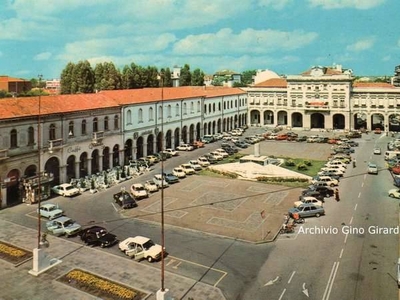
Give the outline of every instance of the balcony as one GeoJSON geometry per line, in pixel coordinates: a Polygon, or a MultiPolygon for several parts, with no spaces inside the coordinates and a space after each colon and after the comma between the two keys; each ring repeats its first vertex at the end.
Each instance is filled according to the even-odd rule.
{"type": "Polygon", "coordinates": [[[63,148],[63,140],[61,139],[58,139],[54,140],[49,140],[49,145],[48,150],[51,154],[54,151],[59,150],[63,148]]]}
{"type": "Polygon", "coordinates": [[[93,135],[91,144],[94,146],[102,145],[103,144],[102,141],[104,137],[104,131],[100,131],[98,132],[94,132],[93,135]]]}
{"type": "Polygon", "coordinates": [[[313,111],[329,111],[330,109],[329,103],[327,102],[306,102],[305,105],[306,110],[313,111]]]}
{"type": "Polygon", "coordinates": [[[1,149],[0,152],[0,161],[4,160],[8,158],[8,149],[1,149]]]}

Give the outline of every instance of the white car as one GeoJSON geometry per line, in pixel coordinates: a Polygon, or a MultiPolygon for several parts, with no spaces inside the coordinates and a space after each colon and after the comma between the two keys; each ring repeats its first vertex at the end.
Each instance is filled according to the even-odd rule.
{"type": "Polygon", "coordinates": [[[219,153],[215,151],[211,152],[210,151],[210,155],[211,155],[217,160],[223,160],[224,156],[219,153]]]}
{"type": "Polygon", "coordinates": [[[339,184],[338,180],[332,178],[328,176],[320,176],[319,175],[318,180],[313,179],[312,182],[312,184],[316,184],[318,182],[323,182],[327,183],[327,185],[331,187],[336,186],[339,184]]]}
{"type": "Polygon", "coordinates": [[[373,149],[373,154],[377,155],[381,155],[381,148],[377,147],[373,149]]]}
{"type": "Polygon", "coordinates": [[[229,155],[224,149],[220,148],[213,151],[223,156],[223,158],[225,158],[229,156],[229,155]]]}
{"type": "Polygon", "coordinates": [[[164,152],[170,154],[172,156],[178,156],[179,154],[179,152],[170,148],[168,148],[164,150],[164,152]]]}
{"type": "Polygon", "coordinates": [[[168,182],[164,179],[166,178],[160,174],[155,174],[153,178],[154,183],[156,183],[159,188],[165,188],[169,186],[168,182]]]}
{"type": "Polygon", "coordinates": [[[46,229],[51,233],[57,236],[65,235],[68,236],[73,236],[78,234],[81,230],[81,225],[80,225],[71,219],[63,216],[47,222],[46,223],[46,229]]]}
{"type": "Polygon", "coordinates": [[[323,206],[323,203],[314,197],[308,196],[304,197],[303,196],[302,200],[294,202],[294,207],[298,207],[303,204],[308,203],[312,203],[319,206],[323,206]]]}
{"type": "Polygon", "coordinates": [[[81,194],[80,193],[80,190],[72,185],[67,183],[62,184],[58,185],[57,185],[52,188],[51,190],[56,194],[66,197],[70,197],[81,194]]]}
{"type": "Polygon", "coordinates": [[[145,259],[151,262],[156,261],[161,259],[162,254],[163,250],[161,245],[156,244],[150,239],[146,237],[140,236],[130,237],[126,239],[119,243],[119,249],[123,252],[128,256],[136,260],[140,260],[145,259]]]}
{"type": "Polygon", "coordinates": [[[339,165],[329,165],[320,169],[322,170],[320,171],[325,171],[329,169],[336,169],[344,173],[346,170],[343,166],[339,165]]]}
{"type": "Polygon", "coordinates": [[[326,167],[337,166],[342,166],[343,168],[347,168],[347,164],[340,160],[330,160],[332,161],[328,161],[325,165],[326,167]]]}
{"type": "Polygon", "coordinates": [[[59,208],[59,206],[54,204],[48,203],[41,205],[38,211],[41,217],[44,217],[49,219],[50,220],[60,217],[63,215],[63,211],[59,208]]]}
{"type": "Polygon", "coordinates": [[[194,150],[193,146],[192,146],[188,144],[183,144],[179,145],[177,148],[176,146],[176,150],[183,151],[190,151],[194,150]]]}
{"type": "Polygon", "coordinates": [[[388,191],[388,195],[393,198],[399,198],[400,200],[400,189],[392,189],[388,191]]]}
{"type": "Polygon", "coordinates": [[[370,162],[369,164],[368,162],[368,165],[367,170],[368,174],[378,174],[378,168],[376,164],[370,162]]]}
{"type": "Polygon", "coordinates": [[[159,189],[156,183],[152,180],[149,180],[145,182],[144,186],[147,191],[151,193],[153,192],[157,192],[159,189]]]}
{"type": "Polygon", "coordinates": [[[135,199],[141,199],[150,197],[148,192],[145,188],[143,184],[137,183],[133,184],[132,183],[131,189],[131,193],[135,199]]]}
{"type": "Polygon", "coordinates": [[[177,177],[181,179],[181,178],[185,178],[186,177],[186,173],[184,171],[181,167],[176,167],[172,170],[172,174],[177,177]]]}
{"type": "Polygon", "coordinates": [[[318,176],[329,176],[333,175],[341,177],[343,177],[344,173],[344,172],[338,169],[325,168],[327,169],[326,170],[322,170],[316,174],[320,175],[318,176]]]}
{"type": "Polygon", "coordinates": [[[186,175],[190,175],[195,174],[195,171],[190,164],[183,164],[179,167],[181,167],[186,175]]]}
{"type": "Polygon", "coordinates": [[[199,157],[197,160],[198,164],[202,167],[204,168],[210,166],[210,163],[207,158],[203,157],[199,157]]]}
{"type": "Polygon", "coordinates": [[[200,171],[202,170],[202,166],[199,164],[197,160],[190,160],[189,163],[195,171],[200,171]]]}

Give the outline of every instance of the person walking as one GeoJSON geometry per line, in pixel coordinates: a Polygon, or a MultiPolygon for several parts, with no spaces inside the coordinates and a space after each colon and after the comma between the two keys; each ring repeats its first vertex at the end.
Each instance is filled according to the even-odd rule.
{"type": "Polygon", "coordinates": [[[340,201],[339,192],[339,191],[336,187],[334,192],[335,198],[335,199],[338,203],[340,201]]]}
{"type": "Polygon", "coordinates": [[[354,157],[352,162],[353,164],[354,169],[356,166],[356,160],[354,157]]]}

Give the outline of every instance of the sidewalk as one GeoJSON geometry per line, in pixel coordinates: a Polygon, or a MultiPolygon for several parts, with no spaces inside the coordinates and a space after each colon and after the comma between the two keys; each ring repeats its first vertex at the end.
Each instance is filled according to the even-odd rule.
{"type": "MultiPolygon", "coordinates": [[[[57,238],[53,236],[48,236],[50,247],[45,250],[51,257],[61,259],[62,263],[36,277],[27,273],[33,266],[32,259],[16,267],[5,260],[0,260],[0,299],[11,300],[23,299],[40,300],[54,299],[63,300],[75,300],[97,299],[92,296],[56,281],[61,276],[74,268],[79,268],[142,291],[151,294],[147,299],[156,300],[156,293],[161,287],[161,277],[160,270],[145,263],[140,263],[108,253],[95,248],[80,245],[62,238],[57,238]]],[[[169,289],[173,299],[207,299],[224,300],[222,293],[218,288],[184,277],[165,271],[165,288],[169,289]]],[[[37,231],[6,221],[0,220],[0,240],[31,251],[36,247],[37,239],[37,231]]]]}

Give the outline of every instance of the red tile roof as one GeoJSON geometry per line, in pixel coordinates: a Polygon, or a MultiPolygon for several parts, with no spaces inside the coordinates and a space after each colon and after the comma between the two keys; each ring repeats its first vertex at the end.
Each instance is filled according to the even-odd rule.
{"type": "Polygon", "coordinates": [[[388,83],[380,82],[354,82],[353,85],[354,88],[388,88],[393,89],[396,88],[392,85],[388,83]]]}
{"type": "MultiPolygon", "coordinates": [[[[222,96],[227,95],[246,94],[246,92],[238,88],[232,88],[220,87],[216,88],[202,87],[177,87],[173,88],[167,87],[165,88],[150,88],[126,90],[102,91],[98,93],[90,94],[57,95],[47,96],[41,96],[41,114],[69,113],[70,112],[96,109],[117,107],[121,105],[159,101],[162,99],[167,100],[188,99],[193,98],[222,96]]],[[[39,96],[35,97],[11,98],[0,99],[0,119],[6,119],[18,117],[38,116],[39,106],[39,96]]]]}
{"type": "Polygon", "coordinates": [[[23,82],[28,81],[30,80],[26,80],[19,78],[15,78],[7,76],[1,75],[0,76],[0,82],[23,82]]]}
{"type": "Polygon", "coordinates": [[[261,87],[278,88],[287,88],[287,83],[286,79],[282,78],[272,78],[254,85],[256,87],[261,87]]]}

